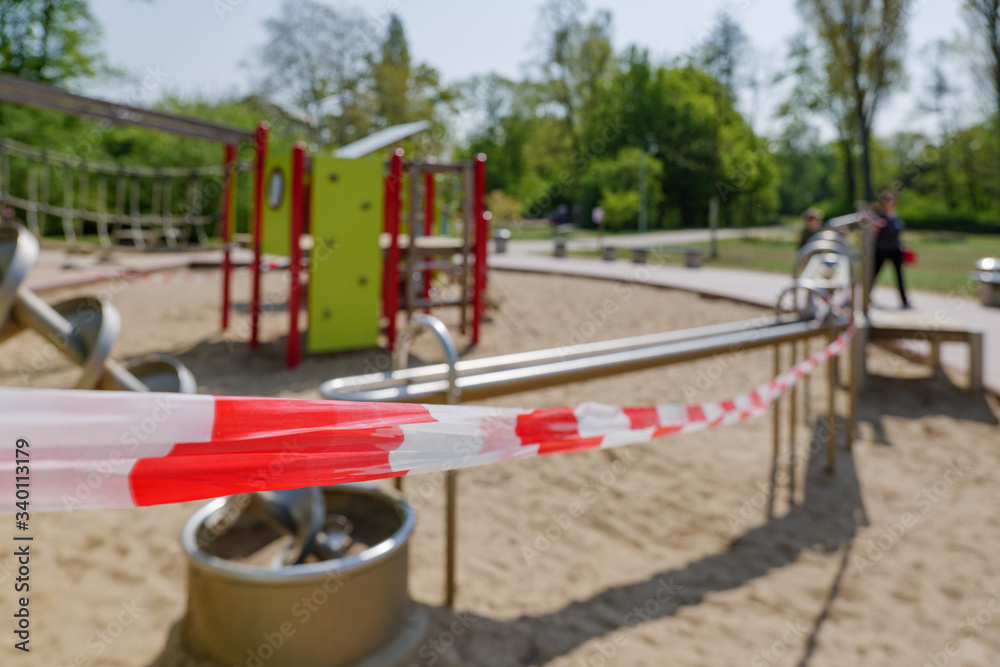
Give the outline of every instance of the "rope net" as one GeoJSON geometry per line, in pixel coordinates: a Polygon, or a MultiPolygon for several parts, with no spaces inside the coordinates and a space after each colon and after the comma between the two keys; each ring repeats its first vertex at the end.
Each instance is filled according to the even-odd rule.
{"type": "MultiPolygon", "coordinates": [[[[72,246],[81,245],[84,235],[96,233],[99,244],[105,248],[129,245],[140,248],[162,245],[172,248],[206,244],[220,219],[225,167],[171,168],[136,166],[90,160],[38,148],[9,139],[0,138],[0,204],[21,213],[28,228],[37,236],[62,236],[72,246]]],[[[252,163],[238,163],[233,167],[234,177],[251,171],[252,163]]]]}

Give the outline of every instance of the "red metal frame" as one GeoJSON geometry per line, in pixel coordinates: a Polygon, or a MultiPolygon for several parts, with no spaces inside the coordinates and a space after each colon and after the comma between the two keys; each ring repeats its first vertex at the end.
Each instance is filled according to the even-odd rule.
{"type": "MultiPolygon", "coordinates": [[[[429,236],[433,235],[433,227],[435,215],[435,173],[432,171],[426,171],[424,181],[425,190],[424,197],[424,235],[429,236]]],[[[423,298],[429,298],[430,293],[430,286],[433,279],[433,270],[425,270],[423,278],[423,298]]],[[[433,258],[429,256],[425,256],[423,261],[428,261],[433,258]]]]}
{"type": "Polygon", "coordinates": [[[299,318],[301,299],[301,249],[300,245],[304,219],[304,191],[306,152],[305,143],[295,143],[292,153],[290,180],[290,214],[291,220],[290,259],[289,320],[289,331],[286,352],[286,367],[295,368],[299,363],[301,354],[300,344],[299,318]]]}
{"type": "Polygon", "coordinates": [[[265,180],[265,163],[267,155],[269,126],[268,122],[262,122],[257,129],[255,137],[255,184],[253,232],[254,265],[252,270],[253,284],[250,310],[251,318],[251,327],[249,347],[254,349],[258,344],[258,338],[260,305],[260,288],[262,229],[262,219],[264,202],[265,180]]]}
{"type": "Polygon", "coordinates": [[[385,182],[385,206],[384,210],[385,222],[384,229],[389,238],[389,246],[383,269],[383,313],[387,320],[386,330],[388,347],[390,351],[394,348],[396,336],[396,322],[399,304],[399,285],[398,276],[399,272],[400,252],[398,244],[401,184],[403,169],[403,149],[396,149],[391,156],[388,173],[385,182]]]}
{"type": "Polygon", "coordinates": [[[223,197],[221,205],[221,236],[223,247],[223,259],[222,263],[223,275],[223,284],[221,326],[223,331],[227,330],[229,322],[231,268],[230,245],[233,226],[232,221],[233,214],[232,195],[236,175],[233,170],[235,165],[237,151],[234,145],[224,145],[224,162],[225,172],[224,176],[223,197]]]}
{"type": "Polygon", "coordinates": [[[475,222],[475,271],[473,301],[472,345],[479,343],[481,323],[483,316],[483,299],[486,288],[488,222],[485,216],[485,208],[484,203],[486,180],[486,154],[480,153],[475,157],[474,168],[473,218],[475,222]]]}

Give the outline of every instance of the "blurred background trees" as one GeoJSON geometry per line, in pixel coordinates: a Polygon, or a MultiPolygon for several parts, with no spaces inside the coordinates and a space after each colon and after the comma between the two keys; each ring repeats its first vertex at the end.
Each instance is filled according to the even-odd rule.
{"type": "MultiPolygon", "coordinates": [[[[733,15],[721,13],[688,52],[671,59],[656,58],[637,44],[615,49],[612,12],[588,9],[583,3],[552,0],[540,8],[533,35],[538,49],[518,80],[487,72],[460,82],[444,82],[432,64],[415,62],[399,15],[373,16],[367,9],[307,0],[284,0],[265,24],[266,40],[248,55],[248,73],[257,74],[250,94],[237,98],[180,96],[110,68],[101,50],[100,30],[85,0],[0,0],[0,71],[81,91],[96,81],[114,80],[138,93],[122,101],[249,128],[264,117],[272,123],[276,151],[302,139],[326,151],[395,124],[428,119],[433,127],[406,145],[411,154],[463,159],[481,151],[489,154],[488,191],[502,219],[543,218],[564,210],[566,220],[588,227],[593,207],[602,206],[608,229],[634,230],[643,218],[650,229],[706,226],[710,199],[718,199],[722,226],[766,225],[815,205],[832,215],[848,212],[883,187],[905,189],[900,211],[910,226],[975,231],[1000,230],[1000,0],[962,0],[967,35],[962,40],[921,45],[919,60],[906,64],[925,73],[912,114],[928,122],[875,134],[876,120],[889,97],[906,84],[903,55],[913,0],[797,0],[804,28],[778,60],[759,55],[733,15]],[[756,114],[761,96],[780,100],[762,130],[756,114]],[[975,71],[979,87],[965,86],[955,71],[975,71]]],[[[218,146],[126,128],[109,129],[69,117],[0,104],[1,136],[93,159],[156,165],[218,164],[218,146]]]]}

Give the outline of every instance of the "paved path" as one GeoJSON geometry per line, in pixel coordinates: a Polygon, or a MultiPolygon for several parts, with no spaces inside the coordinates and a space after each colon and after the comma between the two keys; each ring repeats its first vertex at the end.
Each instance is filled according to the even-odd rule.
{"type": "MultiPolygon", "coordinates": [[[[550,273],[636,282],[694,292],[712,297],[727,299],[768,308],[773,305],[778,295],[791,281],[791,276],[761,272],[709,267],[690,269],[677,265],[638,265],[622,260],[610,262],[593,259],[567,257],[559,259],[545,255],[515,252],[506,254],[491,254],[489,264],[492,269],[550,273]]],[[[925,321],[929,330],[948,320],[973,326],[984,331],[984,383],[995,393],[1000,394],[1000,309],[984,307],[979,303],[975,285],[971,284],[966,292],[949,295],[916,291],[910,295],[918,321],[925,321]]],[[[964,372],[968,367],[967,346],[957,343],[943,343],[942,348],[942,362],[964,372]]],[[[898,294],[895,289],[877,286],[873,294],[873,301],[890,311],[898,306],[898,294]]],[[[546,248],[551,252],[551,241],[546,248]]]]}
{"type": "MultiPolygon", "coordinates": [[[[710,231],[706,229],[649,232],[642,234],[607,235],[604,241],[609,245],[624,248],[686,245],[697,243],[706,243],[710,241],[710,231]]],[[[551,254],[553,247],[553,240],[549,239],[539,240],[513,240],[508,242],[508,254],[515,255],[538,254],[551,254]]],[[[745,236],[759,237],[785,233],[783,228],[750,228],[745,230],[728,228],[718,230],[718,239],[739,238],[745,236]]],[[[570,238],[567,242],[567,249],[571,251],[598,250],[601,248],[601,240],[595,236],[590,237],[570,238]]]]}

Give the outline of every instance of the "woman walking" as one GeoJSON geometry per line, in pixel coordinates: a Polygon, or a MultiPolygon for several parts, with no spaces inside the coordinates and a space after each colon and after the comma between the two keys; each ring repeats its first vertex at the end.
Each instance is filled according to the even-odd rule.
{"type": "Polygon", "coordinates": [[[899,292],[903,309],[909,309],[910,305],[906,295],[902,268],[904,258],[903,247],[900,236],[904,226],[902,222],[896,213],[896,197],[894,191],[886,190],[881,193],[875,216],[870,220],[875,228],[876,236],[874,246],[874,264],[871,285],[867,288],[871,289],[882,267],[886,260],[891,261],[895,268],[899,292]]]}

